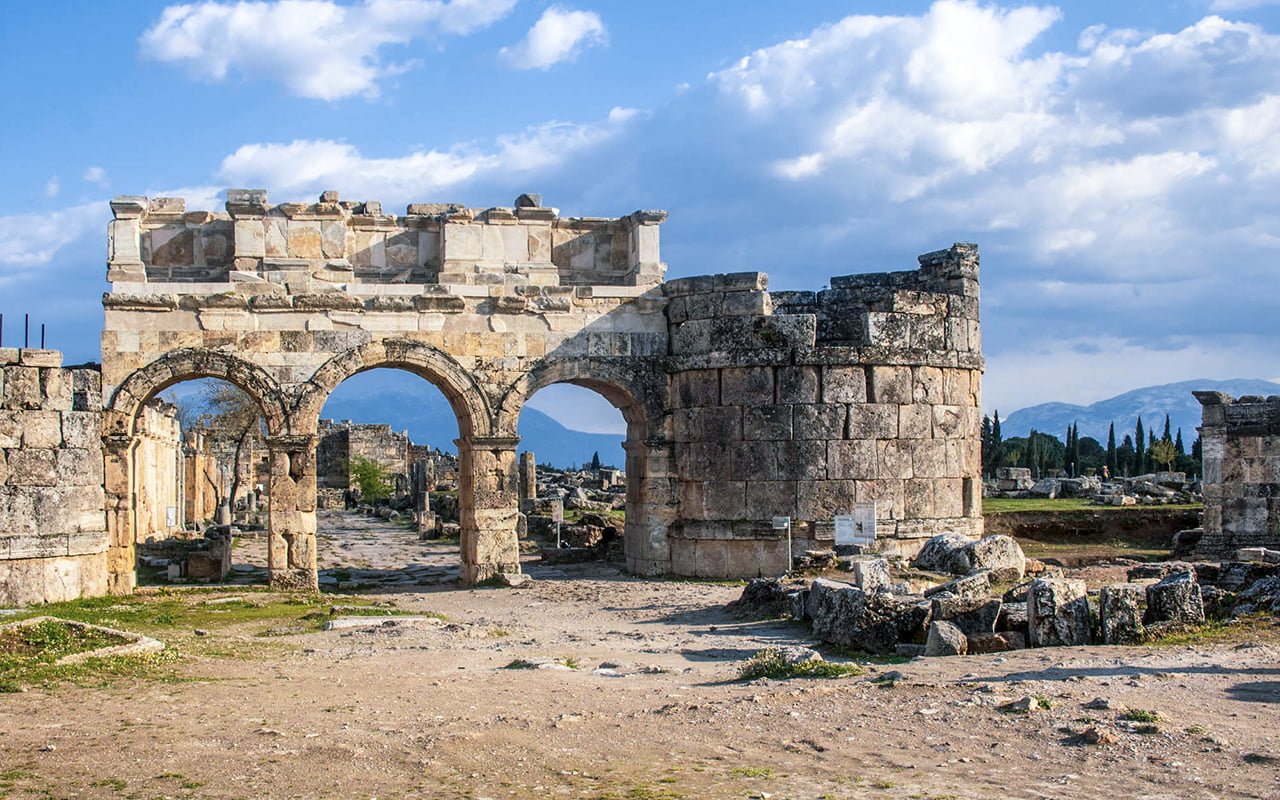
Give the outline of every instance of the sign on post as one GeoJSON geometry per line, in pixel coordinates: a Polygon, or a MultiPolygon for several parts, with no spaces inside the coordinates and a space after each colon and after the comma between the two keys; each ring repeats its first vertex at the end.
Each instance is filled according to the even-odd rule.
{"type": "Polygon", "coordinates": [[[852,513],[835,517],[835,545],[840,546],[867,546],[874,542],[876,529],[876,510],[875,503],[860,503],[853,506],[852,513]]]}

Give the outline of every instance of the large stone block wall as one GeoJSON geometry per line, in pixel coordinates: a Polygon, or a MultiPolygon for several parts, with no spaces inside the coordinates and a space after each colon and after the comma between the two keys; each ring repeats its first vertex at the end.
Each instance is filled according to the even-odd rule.
{"type": "Polygon", "coordinates": [[[85,595],[101,595],[107,591],[107,537],[104,507],[100,375],[96,368],[62,368],[59,351],[0,348],[0,606],[63,601],[85,595]]]}
{"type": "Polygon", "coordinates": [[[1247,396],[1236,399],[1218,392],[1194,392],[1202,407],[1201,434],[1205,506],[1203,517],[1203,534],[1195,550],[1198,556],[1213,558],[1232,558],[1237,548],[1262,547],[1280,549],[1280,397],[1247,396]]]}
{"type": "Polygon", "coordinates": [[[176,407],[158,398],[145,406],[139,418],[139,441],[135,455],[135,482],[150,487],[150,491],[139,494],[135,512],[135,542],[144,542],[149,539],[166,538],[183,525],[186,500],[186,481],[182,435],[176,407]]]}
{"type": "Polygon", "coordinates": [[[394,487],[402,480],[407,487],[411,456],[411,443],[406,432],[396,432],[387,424],[366,424],[344,421],[320,420],[319,441],[317,448],[317,484],[320,489],[347,489],[351,484],[350,462],[352,458],[366,458],[379,464],[386,469],[394,487]]]}
{"type": "Polygon", "coordinates": [[[960,245],[922,256],[918,271],[834,278],[825,292],[768,292],[764,274],[748,273],[673,280],[664,284],[671,327],[673,432],[681,518],[672,531],[672,571],[682,574],[724,577],[780,573],[786,566],[786,539],[769,525],[773,516],[791,516],[795,550],[832,544],[835,514],[850,513],[855,503],[876,503],[878,551],[913,554],[926,538],[947,530],[980,535],[980,380],[983,367],[978,330],[978,262],[976,246],[960,245]]]}

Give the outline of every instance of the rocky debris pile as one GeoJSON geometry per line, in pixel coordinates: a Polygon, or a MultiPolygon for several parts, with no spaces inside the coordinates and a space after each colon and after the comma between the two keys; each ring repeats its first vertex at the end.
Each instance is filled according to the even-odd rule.
{"type": "Polygon", "coordinates": [[[1203,484],[1198,481],[1189,481],[1186,474],[1181,472],[1159,472],[1130,477],[1119,477],[1107,480],[1095,475],[1071,476],[1060,474],[1033,479],[1028,468],[1005,468],[997,469],[996,479],[984,482],[984,497],[1025,499],[1089,498],[1096,505],[1126,506],[1141,505],[1185,504],[1203,502],[1203,484]]]}
{"type": "Polygon", "coordinates": [[[730,608],[738,615],[759,619],[789,615],[810,623],[814,636],[827,643],[877,654],[940,656],[999,652],[1030,647],[1133,644],[1158,636],[1204,624],[1208,617],[1264,611],[1280,612],[1280,565],[1261,561],[1202,564],[1171,562],[1139,565],[1129,570],[1126,582],[1107,585],[1092,594],[1083,580],[1068,579],[1058,570],[1047,570],[1039,577],[1023,580],[1027,560],[1014,539],[998,535],[976,540],[950,533],[934,537],[921,549],[912,566],[957,577],[915,594],[903,582],[893,582],[887,559],[864,555],[851,562],[847,581],[819,577],[804,585],[789,585],[775,579],[754,579],[730,608]],[[992,584],[1021,581],[997,596],[992,584]]]}

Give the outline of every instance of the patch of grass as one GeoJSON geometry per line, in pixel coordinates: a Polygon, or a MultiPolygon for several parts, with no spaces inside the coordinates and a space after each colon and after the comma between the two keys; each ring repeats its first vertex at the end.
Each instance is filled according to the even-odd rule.
{"type": "Polygon", "coordinates": [[[514,670],[531,669],[535,669],[539,666],[537,663],[520,658],[516,658],[503,667],[503,669],[514,670]]]}
{"type": "Polygon", "coordinates": [[[492,628],[488,630],[486,635],[490,638],[503,638],[511,635],[509,631],[501,628],[492,628]]]}
{"type": "Polygon", "coordinates": [[[1121,714],[1120,719],[1128,721],[1144,723],[1155,723],[1163,720],[1162,716],[1156,711],[1140,709],[1131,709],[1121,714]]]}
{"type": "Polygon", "coordinates": [[[897,785],[891,781],[883,780],[878,780],[869,784],[874,788],[885,790],[892,789],[897,785]]]}
{"type": "Polygon", "coordinates": [[[738,776],[750,778],[769,778],[773,777],[773,770],[768,768],[748,767],[735,767],[730,770],[731,774],[738,776]]]}
{"type": "Polygon", "coordinates": [[[1210,731],[1207,727],[1199,725],[1193,725],[1184,729],[1184,732],[1189,735],[1202,736],[1206,736],[1210,734],[1210,731]]]}
{"type": "Polygon", "coordinates": [[[92,787],[107,788],[117,791],[122,791],[127,788],[128,784],[124,779],[114,778],[107,778],[96,781],[90,784],[92,787]]]}
{"type": "Polygon", "coordinates": [[[983,515],[1016,512],[1106,511],[1112,513],[1123,513],[1149,509],[1188,510],[1204,508],[1202,504],[1178,504],[1151,506],[1103,506],[1093,505],[1089,498],[1060,498],[1054,499],[1032,498],[1021,499],[999,498],[985,498],[982,502],[983,515]]]}
{"type": "Polygon", "coordinates": [[[768,648],[759,652],[740,667],[738,678],[742,680],[752,680],[760,678],[781,679],[804,678],[835,678],[861,675],[865,673],[865,669],[858,665],[816,660],[796,663],[788,663],[779,648],[768,648]]]}
{"type": "Polygon", "coordinates": [[[1264,613],[1245,615],[1229,620],[1212,620],[1201,626],[1185,628],[1147,639],[1144,644],[1160,647],[1209,644],[1272,643],[1280,642],[1280,627],[1272,614],[1264,613]]]}
{"type": "Polygon", "coordinates": [[[574,657],[568,657],[560,659],[560,663],[569,668],[575,670],[579,669],[581,665],[578,659],[574,657]]]}

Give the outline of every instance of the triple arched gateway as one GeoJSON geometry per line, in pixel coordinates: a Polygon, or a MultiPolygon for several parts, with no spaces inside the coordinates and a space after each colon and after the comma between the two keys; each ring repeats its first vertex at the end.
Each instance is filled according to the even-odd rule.
{"type": "Polygon", "coordinates": [[[139,412],[160,390],[187,378],[220,377],[244,389],[263,411],[269,462],[269,573],[278,586],[315,588],[316,443],[319,412],[336,385],[357,372],[387,366],[414,372],[440,387],[458,420],[463,573],[466,583],[518,569],[516,423],[525,402],[540,387],[565,382],[594,388],[621,410],[627,424],[628,510],[624,546],[629,569],[640,574],[747,576],[782,571],[787,544],[770,520],[786,516],[801,548],[831,537],[834,517],[858,505],[874,509],[880,549],[910,550],[939,530],[980,531],[979,436],[980,349],[976,247],[964,244],[924,256],[915,271],[835,278],[824,292],[769,292],[760,272],[664,280],[657,236],[664,212],[638,212],[618,219],[567,218],[527,194],[512,208],[471,209],[449,204],[412,204],[402,216],[385,215],[377,202],[343,202],[332,191],[315,203],[269,205],[264,191],[229,190],[225,212],[188,211],[182,199],[122,197],[112,203],[102,371],[110,582],[116,592],[132,589],[135,492],[132,464],[139,412]]]}

